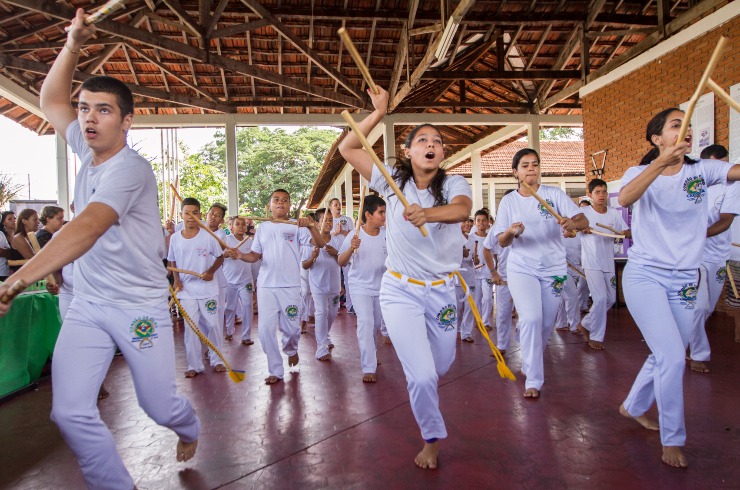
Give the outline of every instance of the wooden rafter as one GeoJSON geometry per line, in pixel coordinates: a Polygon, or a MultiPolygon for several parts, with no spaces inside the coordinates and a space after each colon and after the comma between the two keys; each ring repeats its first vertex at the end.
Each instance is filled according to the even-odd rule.
{"type": "MultiPolygon", "coordinates": [[[[197,35],[200,35],[201,28],[197,21],[182,7],[179,0],[162,0],[165,5],[170,9],[191,32],[197,35]]],[[[183,29],[181,25],[179,29],[183,29]]]]}

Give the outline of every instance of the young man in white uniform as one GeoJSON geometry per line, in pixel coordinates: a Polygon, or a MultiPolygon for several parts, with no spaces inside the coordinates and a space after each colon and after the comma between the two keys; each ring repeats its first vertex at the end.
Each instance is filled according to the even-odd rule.
{"type": "MultiPolygon", "coordinates": [[[[219,268],[214,275],[219,288],[218,295],[218,313],[217,317],[219,324],[219,328],[213,333],[218,333],[213,339],[209,338],[217,348],[221,349],[223,345],[223,341],[225,334],[225,320],[226,298],[228,283],[224,275],[223,268],[219,268]]],[[[213,232],[224,242],[228,232],[222,228],[227,210],[226,206],[217,202],[212,204],[206,216],[205,222],[209,229],[213,232]]]]}
{"type": "MultiPolygon", "coordinates": [[[[582,250],[581,257],[583,266],[592,300],[592,305],[589,312],[581,321],[577,328],[591,348],[597,350],[603,350],[606,327],[606,314],[616,301],[616,282],[614,258],[614,239],[595,234],[584,232],[581,238],[582,250]]],[[[602,224],[621,232],[627,237],[631,236],[620,212],[613,208],[608,207],[608,195],[606,182],[600,179],[592,179],[588,185],[588,192],[592,205],[581,208],[592,228],[605,233],[611,233],[608,229],[600,227],[597,223],[602,224]]]]}
{"type": "MultiPolygon", "coordinates": [[[[300,336],[299,316],[301,300],[300,293],[300,245],[307,245],[312,237],[315,243],[320,249],[325,244],[312,219],[300,218],[293,224],[266,222],[261,224],[256,233],[251,251],[245,254],[236,250],[228,249],[225,254],[227,258],[237,258],[250,263],[262,259],[262,264],[257,282],[258,313],[258,323],[259,337],[264,351],[268,359],[268,376],[265,380],[266,384],[275,384],[282,380],[284,375],[284,366],[277,339],[278,326],[282,334],[282,350],[288,357],[289,366],[296,369],[299,361],[297,349],[300,336]],[[301,228],[308,228],[308,232],[301,228]]],[[[270,210],[274,219],[287,220],[290,208],[290,194],[281,188],[273,192],[270,198],[270,210]]]]}
{"type": "MultiPolygon", "coordinates": [[[[227,340],[232,340],[235,329],[235,320],[238,315],[242,320],[241,344],[247,346],[255,344],[251,338],[253,313],[253,282],[251,265],[240,260],[229,259],[224,262],[223,269],[228,286],[227,291],[227,302],[225,310],[225,321],[227,340]],[[236,314],[239,309],[239,315],[236,314]]],[[[244,240],[247,226],[245,218],[236,216],[232,224],[232,233],[225,238],[225,242],[232,248],[236,248],[239,243],[244,240]]],[[[254,239],[249,238],[237,249],[242,253],[249,253],[254,239]]]]}
{"type": "MultiPolygon", "coordinates": [[[[488,233],[489,227],[489,216],[485,211],[479,210],[474,214],[475,226],[475,231],[471,232],[465,247],[471,252],[475,274],[475,288],[472,292],[482,320],[487,330],[491,330],[490,322],[493,306],[493,284],[490,271],[488,267],[486,267],[483,256],[483,244],[488,233]]],[[[473,340],[470,336],[468,341],[473,340]]]]}
{"type": "MultiPolygon", "coordinates": [[[[337,198],[330,199],[329,206],[330,216],[332,219],[333,228],[331,232],[332,236],[339,236],[346,237],[350,231],[354,229],[354,222],[351,217],[341,214],[341,201],[337,198]]],[[[354,313],[353,305],[347,280],[348,268],[343,266],[342,271],[342,276],[344,284],[345,306],[347,313],[354,313]]]]}
{"type": "MultiPolygon", "coordinates": [[[[94,28],[83,25],[87,14],[79,8],[70,27],[66,41],[41,88],[40,102],[45,115],[59,134],[63,135],[82,162],[76,181],[74,199],[78,216],[59,231],[56,237],[0,288],[0,296],[19,279],[31,284],[76,259],[74,274],[75,296],[65,318],[54,352],[52,417],[79,462],[88,487],[131,490],[134,483],[117,452],[115,439],[101,419],[96,406],[98,391],[118,345],[131,370],[139,404],[157,423],[178,433],[177,460],[184,461],[194,456],[199,430],[199,422],[190,404],[176,393],[173,333],[167,302],[167,279],[163,264],[164,240],[152,239],[161,236],[156,180],[150,164],[126,145],[126,134],[133,120],[133,96],[124,84],[108,77],[94,77],[83,84],[79,97],[79,117],[70,104],[72,79],[81,46],[94,34],[94,28]]],[[[9,305],[0,303],[0,314],[7,312],[9,305]]]]}

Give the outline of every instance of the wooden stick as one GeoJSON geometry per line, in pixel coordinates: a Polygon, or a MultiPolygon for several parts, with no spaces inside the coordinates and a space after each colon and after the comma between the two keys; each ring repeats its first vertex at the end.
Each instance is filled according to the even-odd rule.
{"type": "Polygon", "coordinates": [[[707,82],[707,87],[711,89],[718,97],[722,99],[731,107],[736,111],[740,112],[740,104],[736,101],[720,86],[712,79],[710,77],[707,82]]]}
{"type": "Polygon", "coordinates": [[[589,231],[593,234],[594,234],[605,237],[617,239],[625,239],[626,237],[625,235],[619,234],[613,234],[601,232],[592,228],[589,228],[589,231]]]}
{"type": "Polygon", "coordinates": [[[345,28],[343,27],[338,30],[338,34],[345,45],[347,50],[356,64],[372,92],[377,95],[379,91],[370,74],[369,70],[362,59],[359,53],[345,28]]]}
{"type": "Polygon", "coordinates": [[[25,259],[21,260],[7,260],[8,266],[15,267],[19,267],[25,265],[28,261],[28,259],[25,259]]]}
{"type": "Polygon", "coordinates": [[[731,270],[729,263],[726,266],[726,268],[727,276],[730,282],[731,287],[735,296],[735,298],[740,298],[731,270]]]}
{"type": "Polygon", "coordinates": [[[740,243],[734,243],[733,241],[732,246],[739,247],[740,247],[740,243]]]}
{"type": "Polygon", "coordinates": [[[170,187],[173,192],[174,197],[175,197],[181,204],[183,200],[181,197],[179,193],[175,187],[172,183],[170,183],[170,187]]]}
{"type": "Polygon", "coordinates": [[[203,279],[203,274],[188,270],[168,266],[167,269],[169,271],[175,272],[192,275],[197,277],[201,279],[203,279]]]}
{"type": "Polygon", "coordinates": [[[566,261],[569,268],[574,271],[585,280],[586,278],[585,274],[571,263],[566,261]]]}
{"type": "Polygon", "coordinates": [[[270,206],[268,202],[266,205],[266,217],[267,219],[271,219],[272,217],[270,209],[270,206]]]}
{"type": "Polygon", "coordinates": [[[267,218],[252,216],[238,216],[250,220],[266,222],[280,223],[296,225],[297,227],[297,221],[285,220],[279,219],[267,218]]]}
{"type": "MultiPolygon", "coordinates": [[[[37,239],[35,231],[27,234],[28,239],[34,252],[34,255],[38,254],[41,249],[40,245],[37,239]]],[[[54,286],[57,284],[53,276],[53,274],[49,274],[46,278],[48,283],[54,286]]]]}
{"type": "MultiPolygon", "coordinates": [[[[175,193],[173,191],[171,202],[169,213],[169,217],[168,221],[174,221],[174,217],[176,201],[175,193]]],[[[177,187],[179,180],[179,176],[177,176],[175,182],[174,186],[171,187],[174,189],[177,187]]]]}
{"type": "MultiPolygon", "coordinates": [[[[405,208],[409,208],[409,203],[405,196],[401,191],[383,164],[373,150],[370,144],[367,140],[364,134],[360,131],[352,117],[346,109],[341,114],[343,118],[354,132],[356,136],[370,156],[374,163],[377,167],[394,193],[405,208]]],[[[428,234],[425,226],[421,225],[419,229],[423,236],[427,238],[428,234]]]]}
{"type": "Polygon", "coordinates": [[[0,296],[0,303],[7,304],[27,287],[28,285],[24,280],[20,279],[13,284],[7,291],[0,296]]]}
{"type": "MultiPolygon", "coordinates": [[[[364,215],[363,209],[365,196],[367,191],[367,186],[363,186],[361,193],[360,200],[358,217],[357,221],[355,225],[355,236],[359,237],[359,231],[364,215]]],[[[358,251],[358,249],[354,249],[352,254],[356,254],[358,251]]]]}
{"type": "Polygon", "coordinates": [[[252,237],[246,234],[245,235],[245,236],[243,240],[242,240],[234,247],[233,248],[237,250],[249,240],[252,237]]]}
{"type": "Polygon", "coordinates": [[[623,233],[611,227],[597,222],[596,225],[609,231],[610,231],[615,234],[620,235],[623,233]]]}
{"type": "Polygon", "coordinates": [[[190,212],[185,213],[194,219],[199,227],[205,231],[218,241],[219,244],[225,249],[231,248],[220,238],[212,231],[203,222],[190,212]]]}
{"type": "Polygon", "coordinates": [[[94,24],[102,20],[116,10],[123,7],[124,0],[109,0],[98,10],[84,20],[85,25],[89,25],[94,24]]]}
{"type": "Polygon", "coordinates": [[[708,64],[705,69],[696,90],[690,100],[681,125],[677,140],[677,142],[681,142],[685,139],[692,115],[699,98],[704,90],[719,60],[720,55],[728,40],[726,36],[722,35],[719,39],[708,64]]]}
{"type": "Polygon", "coordinates": [[[532,187],[524,181],[522,179],[521,183],[526,189],[532,193],[536,200],[538,200],[543,207],[558,221],[562,220],[562,216],[557,213],[547,201],[546,201],[534,191],[532,187]]]}

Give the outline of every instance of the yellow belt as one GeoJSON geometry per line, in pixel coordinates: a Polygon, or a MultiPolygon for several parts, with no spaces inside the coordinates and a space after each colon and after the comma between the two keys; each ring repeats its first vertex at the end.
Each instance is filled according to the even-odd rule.
{"type": "MultiPolygon", "coordinates": [[[[418,285],[425,286],[429,284],[432,286],[439,286],[445,284],[446,280],[444,279],[427,282],[408,277],[407,280],[410,283],[418,285]]],[[[399,279],[403,279],[403,275],[395,271],[387,270],[391,275],[399,279]]],[[[452,277],[452,274],[448,275],[452,277]]]]}

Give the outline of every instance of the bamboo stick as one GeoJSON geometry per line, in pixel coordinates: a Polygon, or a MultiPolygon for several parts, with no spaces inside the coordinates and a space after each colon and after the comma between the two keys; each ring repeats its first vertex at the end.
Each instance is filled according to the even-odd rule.
{"type": "Polygon", "coordinates": [[[167,269],[169,271],[175,272],[192,275],[197,277],[201,279],[203,279],[203,274],[193,271],[168,266],[167,269]]]}
{"type": "Polygon", "coordinates": [[[379,91],[370,74],[369,70],[362,59],[359,53],[345,28],[343,27],[338,30],[338,34],[342,40],[345,46],[364,78],[369,87],[374,94],[378,94],[379,91]]]}
{"type": "Polygon", "coordinates": [[[190,212],[187,212],[186,215],[190,216],[195,220],[199,228],[203,229],[205,231],[218,241],[219,244],[225,249],[231,248],[227,244],[212,231],[203,222],[190,212]]]}
{"type": "Polygon", "coordinates": [[[0,303],[7,304],[28,286],[28,285],[24,280],[20,279],[13,284],[7,291],[0,296],[0,303]]]}
{"type": "MultiPolygon", "coordinates": [[[[361,192],[358,217],[357,221],[355,225],[355,236],[359,237],[359,231],[364,215],[363,209],[365,196],[367,191],[367,186],[363,186],[361,192]]],[[[358,249],[354,249],[353,254],[357,253],[358,249]]]]}
{"type": "MultiPolygon", "coordinates": [[[[30,243],[34,253],[34,255],[38,254],[41,249],[40,245],[37,239],[35,231],[27,234],[28,239],[30,243]]],[[[54,286],[57,284],[53,276],[53,274],[49,274],[46,278],[48,283],[54,286]]]]}
{"type": "Polygon", "coordinates": [[[740,112],[740,104],[736,101],[720,86],[711,78],[707,82],[707,87],[711,89],[716,95],[722,99],[731,107],[736,111],[740,112]]]}

